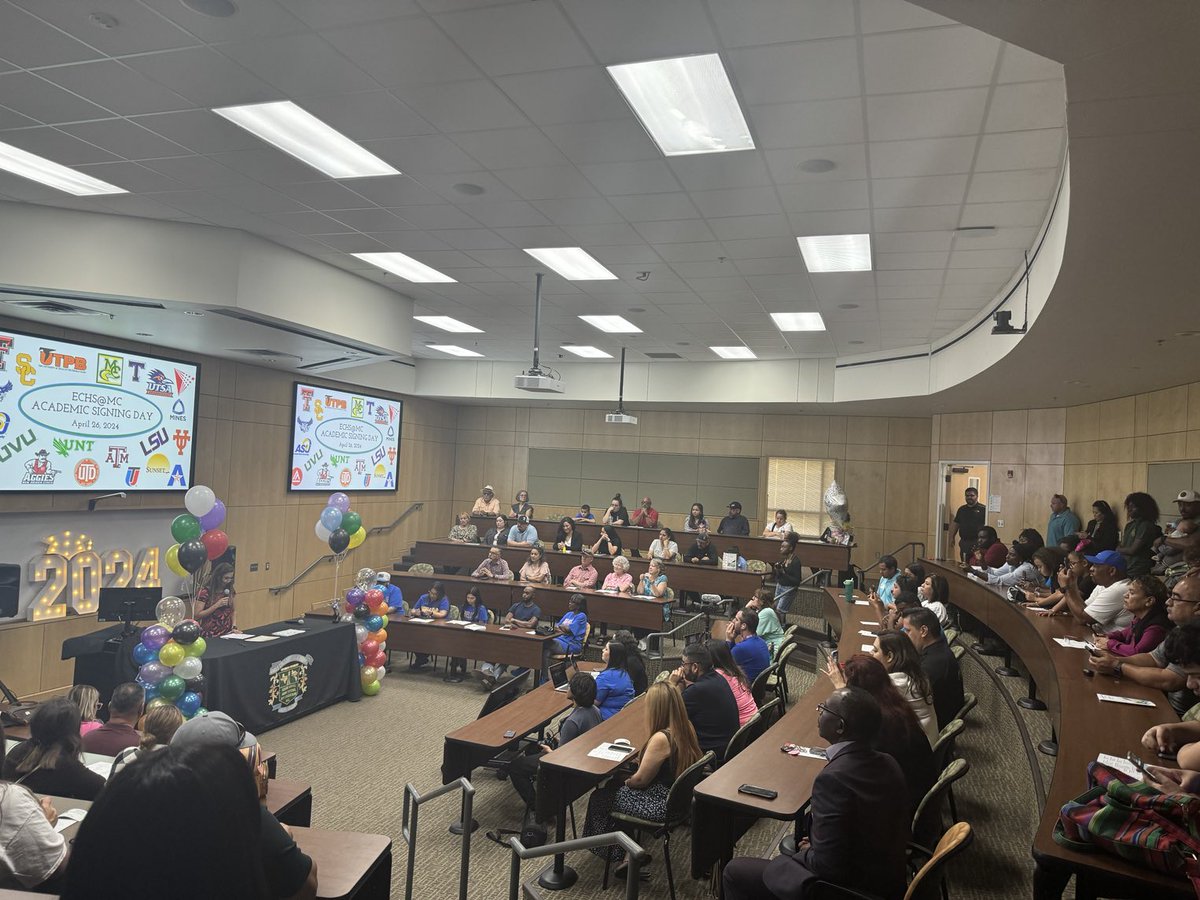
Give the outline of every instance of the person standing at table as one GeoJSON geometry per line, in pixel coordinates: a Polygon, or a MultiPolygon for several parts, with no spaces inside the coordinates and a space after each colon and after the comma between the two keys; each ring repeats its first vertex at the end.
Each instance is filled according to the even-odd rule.
{"type": "Polygon", "coordinates": [[[579,552],[582,547],[582,535],[575,527],[574,520],[564,516],[560,521],[553,546],[554,551],[567,552],[579,552]]]}
{"type": "Polygon", "coordinates": [[[762,536],[777,539],[782,539],[787,533],[794,533],[794,528],[792,524],[787,521],[787,511],[779,508],[775,513],[774,520],[765,527],[762,536]]]}
{"type": "Polygon", "coordinates": [[[704,514],[704,509],[702,504],[698,503],[693,503],[689,515],[685,520],[684,527],[684,532],[694,533],[709,530],[709,526],[704,514]]]}
{"type": "MultiPolygon", "coordinates": [[[[15,888],[31,890],[50,881],[63,871],[68,857],[67,843],[61,833],[55,830],[57,812],[49,798],[39,798],[25,785],[0,782],[0,888],[15,888]]],[[[0,771],[4,771],[6,758],[6,740],[3,730],[0,726],[0,771]]]]}
{"type": "Polygon", "coordinates": [[[718,534],[724,535],[745,536],[750,536],[749,522],[742,513],[742,506],[740,502],[735,500],[728,505],[728,514],[722,518],[718,528],[718,534]]]}
{"type": "Polygon", "coordinates": [[[723,870],[723,885],[725,900],[762,900],[766,898],[800,899],[817,879],[873,896],[893,898],[904,895],[911,812],[903,801],[907,790],[904,775],[893,757],[872,748],[883,721],[879,705],[867,691],[851,687],[834,691],[825,702],[817,705],[819,734],[828,744],[826,764],[814,780],[811,793],[808,834],[791,855],[785,853],[770,860],[746,857],[733,859],[723,870]]]}
{"type": "Polygon", "coordinates": [[[389,609],[389,613],[401,612],[403,608],[403,598],[401,589],[392,583],[390,572],[377,572],[375,588],[382,592],[389,609]]]}
{"type": "Polygon", "coordinates": [[[143,713],[145,692],[141,685],[134,682],[120,684],[114,689],[108,705],[109,715],[108,723],[82,737],[82,747],[84,751],[112,757],[129,747],[137,747],[143,737],[136,726],[143,713]]]}
{"type": "Polygon", "coordinates": [[[105,779],[87,768],[81,760],[82,747],[79,731],[81,720],[79,709],[65,697],[58,697],[37,705],[29,722],[31,737],[20,743],[7,754],[0,777],[9,782],[19,782],[37,793],[90,801],[97,797],[105,785],[105,779]]]}
{"type": "Polygon", "coordinates": [[[1157,524],[1160,514],[1158,504],[1150,494],[1142,492],[1134,492],[1127,496],[1124,503],[1127,519],[1126,525],[1122,533],[1121,544],[1117,549],[1126,559],[1125,571],[1129,577],[1149,574],[1152,566],[1152,557],[1154,541],[1161,535],[1161,529],[1157,524]]]}
{"type": "Polygon", "coordinates": [[[495,495],[494,489],[492,485],[485,485],[482,490],[482,495],[475,501],[471,511],[471,515],[477,515],[496,516],[500,515],[500,501],[495,495]]]}
{"type": "Polygon", "coordinates": [[[534,514],[534,508],[529,501],[529,492],[526,490],[519,490],[515,498],[515,502],[510,505],[511,512],[513,516],[518,517],[524,516],[528,519],[532,518],[534,514]]]}
{"type": "Polygon", "coordinates": [[[649,528],[658,528],[659,516],[658,511],[653,508],[651,498],[647,497],[642,498],[640,505],[633,513],[630,522],[630,524],[636,527],[649,528]]]}
{"type": "Polygon", "coordinates": [[[727,626],[727,644],[734,659],[745,674],[751,685],[761,672],[769,666],[771,661],[771,652],[765,641],[757,635],[758,615],[753,609],[745,608],[736,613],[733,619],[727,626]]]}
{"type": "Polygon", "coordinates": [[[487,556],[472,573],[472,577],[478,579],[486,579],[494,581],[514,581],[514,575],[498,547],[493,546],[489,548],[487,556]]]}
{"type": "Polygon", "coordinates": [[[594,566],[594,550],[586,545],[581,552],[581,559],[580,564],[572,568],[564,579],[563,586],[570,589],[583,590],[594,590],[598,577],[598,571],[594,566]]]}
{"type": "Polygon", "coordinates": [[[794,531],[784,534],[780,546],[780,559],[772,565],[776,583],[774,598],[776,608],[780,614],[787,614],[803,579],[803,570],[802,559],[797,551],[798,543],[798,536],[794,531]]]}
{"type": "Polygon", "coordinates": [[[530,524],[527,516],[518,516],[517,522],[509,531],[506,544],[511,547],[532,547],[538,540],[538,531],[530,524]]]}
{"type": "Polygon", "coordinates": [[[232,563],[221,563],[213,567],[208,584],[197,593],[194,616],[201,627],[203,636],[207,638],[219,637],[235,631],[235,610],[234,567],[232,563]]]}
{"type": "MultiPolygon", "coordinates": [[[[410,612],[410,618],[421,619],[443,620],[449,617],[450,603],[444,592],[444,587],[441,581],[435,581],[427,593],[422,595],[416,602],[410,612]]],[[[414,661],[408,666],[411,671],[419,670],[428,666],[428,655],[423,653],[414,653],[414,661]]]]}
{"type": "Polygon", "coordinates": [[[1056,547],[1065,538],[1074,538],[1082,527],[1079,517],[1070,509],[1067,499],[1064,494],[1054,494],[1050,502],[1051,514],[1049,518],[1045,541],[1047,546],[1056,547]]]}
{"type": "Polygon", "coordinates": [[[986,522],[987,508],[979,502],[979,494],[977,488],[969,487],[964,491],[965,503],[959,507],[949,526],[948,546],[953,546],[957,535],[960,559],[966,561],[975,542],[979,531],[986,522]]]}
{"type": "Polygon", "coordinates": [[[551,572],[548,563],[544,561],[542,551],[540,547],[535,546],[530,548],[529,558],[521,567],[518,580],[525,582],[547,584],[551,583],[551,572]]]}
{"type": "Polygon", "coordinates": [[[602,518],[602,524],[607,525],[628,525],[630,518],[628,511],[624,505],[621,495],[618,492],[612,499],[602,518]]]}
{"type": "Polygon", "coordinates": [[[695,643],[684,647],[681,666],[671,673],[668,680],[682,691],[688,718],[693,726],[702,752],[713,751],[718,762],[723,761],[725,751],[730,739],[739,727],[739,713],[737,703],[728,684],[722,676],[715,671],[712,654],[705,645],[695,643]]]}
{"type": "Polygon", "coordinates": [[[930,683],[939,731],[952,721],[965,702],[960,668],[945,639],[942,629],[934,612],[921,606],[916,606],[905,611],[902,616],[903,629],[918,652],[922,669],[930,683]]]}

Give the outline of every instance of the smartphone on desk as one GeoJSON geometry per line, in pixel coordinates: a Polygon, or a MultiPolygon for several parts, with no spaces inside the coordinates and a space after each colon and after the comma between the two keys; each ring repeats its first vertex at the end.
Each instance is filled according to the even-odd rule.
{"type": "Polygon", "coordinates": [[[778,792],[774,790],[750,784],[743,784],[738,788],[738,792],[744,794],[770,800],[775,800],[778,796],[778,792]]]}

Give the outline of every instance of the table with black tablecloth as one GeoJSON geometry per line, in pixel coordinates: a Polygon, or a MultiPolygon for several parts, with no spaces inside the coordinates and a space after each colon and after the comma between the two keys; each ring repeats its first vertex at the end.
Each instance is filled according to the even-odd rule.
{"type": "MultiPolygon", "coordinates": [[[[203,700],[206,708],[225,712],[256,735],[342,700],[357,700],[361,695],[357,649],[353,624],[309,619],[302,625],[284,621],[247,630],[248,635],[270,634],[289,629],[303,630],[301,634],[260,642],[214,638],[207,639],[207,648],[202,660],[206,686],[203,700]]],[[[114,652],[114,644],[120,644],[120,626],[64,641],[63,658],[76,658],[76,684],[91,667],[88,662],[99,659],[106,671],[113,668],[128,680],[137,669],[127,658],[136,640],[130,637],[114,652]],[[105,648],[106,639],[117,638],[105,648]]]]}

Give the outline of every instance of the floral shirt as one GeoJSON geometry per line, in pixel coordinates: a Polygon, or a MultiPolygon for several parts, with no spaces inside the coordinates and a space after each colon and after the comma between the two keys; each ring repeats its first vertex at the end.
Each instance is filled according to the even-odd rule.
{"type": "Polygon", "coordinates": [[[477,527],[472,523],[467,525],[456,525],[451,528],[449,535],[449,539],[453,541],[472,543],[478,543],[478,534],[477,527]]]}

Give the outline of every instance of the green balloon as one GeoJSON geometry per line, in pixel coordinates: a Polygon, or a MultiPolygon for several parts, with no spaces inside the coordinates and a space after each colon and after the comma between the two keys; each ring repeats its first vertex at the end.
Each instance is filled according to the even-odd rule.
{"type": "Polygon", "coordinates": [[[184,646],[186,656],[191,657],[202,657],[206,650],[206,642],[203,637],[199,637],[192,643],[184,646]]]}
{"type": "Polygon", "coordinates": [[[353,511],[347,511],[343,516],[339,528],[345,529],[348,535],[353,535],[362,526],[362,520],[360,515],[353,511]]]}
{"type": "Polygon", "coordinates": [[[368,696],[375,696],[380,692],[381,684],[378,680],[376,680],[362,687],[363,693],[368,696]]]}
{"type": "Polygon", "coordinates": [[[186,513],[178,516],[172,521],[171,532],[176,541],[181,544],[198,539],[201,535],[201,527],[198,519],[193,515],[186,513]]]}
{"type": "Polygon", "coordinates": [[[159,685],[161,697],[169,701],[173,702],[181,696],[186,690],[186,684],[183,678],[176,675],[170,675],[162,680],[159,685]]]}

